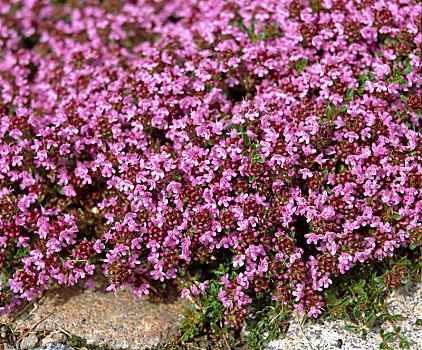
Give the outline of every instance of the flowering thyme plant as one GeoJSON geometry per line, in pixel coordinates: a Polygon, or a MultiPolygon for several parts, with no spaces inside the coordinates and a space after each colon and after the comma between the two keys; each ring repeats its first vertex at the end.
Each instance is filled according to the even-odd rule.
{"type": "Polygon", "coordinates": [[[422,185],[421,80],[422,4],[409,0],[259,0],[82,1],[8,0],[0,3],[0,272],[0,312],[12,312],[21,299],[30,300],[53,281],[71,285],[90,277],[99,265],[110,282],[107,291],[128,288],[135,297],[150,293],[156,295],[169,283],[177,286],[182,296],[196,300],[213,297],[223,313],[211,328],[241,328],[253,302],[267,297],[278,305],[290,306],[315,318],[324,310],[324,290],[356,265],[394,258],[399,248],[421,245],[422,185]]]}

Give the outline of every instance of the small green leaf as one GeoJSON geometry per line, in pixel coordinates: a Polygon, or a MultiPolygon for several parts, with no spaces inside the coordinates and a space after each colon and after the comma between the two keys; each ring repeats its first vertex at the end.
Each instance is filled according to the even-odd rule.
{"type": "Polygon", "coordinates": [[[347,99],[351,99],[353,98],[354,90],[353,88],[349,88],[346,92],[346,97],[347,99]]]}
{"type": "Polygon", "coordinates": [[[399,83],[402,85],[408,85],[408,81],[404,80],[401,80],[399,83]]]}
{"type": "Polygon", "coordinates": [[[249,136],[245,133],[243,133],[242,136],[244,144],[249,145],[250,141],[249,136]]]}
{"type": "Polygon", "coordinates": [[[393,219],[401,219],[402,217],[400,214],[396,213],[395,212],[392,216],[393,219]]]}
{"type": "Polygon", "coordinates": [[[189,338],[189,334],[185,333],[180,340],[180,342],[184,342],[188,340],[189,338]]]}
{"type": "Polygon", "coordinates": [[[350,296],[346,296],[340,303],[341,305],[345,305],[349,304],[352,299],[353,298],[349,295],[350,296]]]}
{"type": "Polygon", "coordinates": [[[384,342],[380,343],[380,344],[379,348],[382,349],[388,349],[388,345],[384,342]]]}
{"type": "MultiPolygon", "coordinates": [[[[392,315],[391,318],[393,320],[398,320],[403,318],[403,316],[399,314],[397,315],[392,315]]],[[[401,331],[398,329],[401,327],[397,327],[396,329],[396,333],[397,332],[401,331]]]]}
{"type": "Polygon", "coordinates": [[[403,78],[402,76],[398,76],[398,77],[393,78],[391,82],[394,83],[398,83],[396,82],[400,83],[403,79],[403,78]]]}
{"type": "Polygon", "coordinates": [[[260,40],[264,38],[265,37],[265,33],[263,32],[261,33],[257,36],[257,40],[260,40]]]}
{"type": "Polygon", "coordinates": [[[220,330],[220,329],[217,324],[216,325],[213,321],[212,323],[211,321],[210,326],[215,332],[219,332],[220,330]]]}
{"type": "Polygon", "coordinates": [[[376,282],[380,284],[384,284],[384,277],[382,276],[377,276],[379,277],[375,277],[374,280],[376,282]]]}
{"type": "Polygon", "coordinates": [[[250,176],[249,179],[249,183],[251,183],[255,182],[256,177],[254,176],[250,176]]]}
{"type": "Polygon", "coordinates": [[[339,112],[343,112],[347,110],[349,106],[350,105],[347,104],[343,105],[339,108],[339,112]]]}
{"type": "Polygon", "coordinates": [[[387,332],[384,336],[384,340],[387,342],[390,342],[395,334],[396,333],[390,332],[388,334],[387,332]]]}
{"type": "Polygon", "coordinates": [[[409,247],[411,250],[415,250],[418,246],[417,244],[413,243],[412,242],[409,246],[409,247]]]}
{"type": "Polygon", "coordinates": [[[343,330],[344,329],[347,331],[354,331],[359,327],[355,325],[345,325],[347,326],[343,326],[343,330]]]}
{"type": "Polygon", "coordinates": [[[243,151],[242,154],[243,156],[248,157],[251,155],[250,152],[247,151],[243,151]]]}
{"type": "Polygon", "coordinates": [[[396,65],[394,68],[393,66],[393,74],[396,76],[398,76],[400,73],[399,69],[396,65]]]}
{"type": "Polygon", "coordinates": [[[325,292],[325,295],[328,300],[334,303],[338,302],[337,301],[337,300],[331,293],[327,292],[325,292]]]}
{"type": "Polygon", "coordinates": [[[375,323],[376,319],[376,317],[374,313],[371,313],[370,316],[368,316],[365,320],[365,324],[367,324],[371,325],[375,323]]]}
{"type": "Polygon", "coordinates": [[[410,67],[405,68],[402,73],[404,75],[406,75],[412,72],[413,70],[413,66],[408,66],[410,67]]]}
{"type": "Polygon", "coordinates": [[[255,154],[252,159],[252,164],[257,162],[260,163],[264,163],[265,161],[260,154],[255,154]]]}
{"type": "Polygon", "coordinates": [[[329,107],[327,107],[325,113],[326,116],[329,117],[332,115],[332,109],[329,107]]]}
{"type": "Polygon", "coordinates": [[[422,327],[422,319],[417,319],[415,323],[415,325],[422,327]]]}
{"type": "Polygon", "coordinates": [[[405,342],[408,342],[407,338],[402,334],[399,334],[399,338],[405,342]]]}
{"type": "Polygon", "coordinates": [[[408,102],[409,98],[403,95],[400,95],[400,97],[404,103],[408,102]]]}
{"type": "Polygon", "coordinates": [[[353,315],[357,318],[355,319],[360,319],[361,317],[362,312],[357,308],[359,307],[355,307],[353,310],[353,315]]]}

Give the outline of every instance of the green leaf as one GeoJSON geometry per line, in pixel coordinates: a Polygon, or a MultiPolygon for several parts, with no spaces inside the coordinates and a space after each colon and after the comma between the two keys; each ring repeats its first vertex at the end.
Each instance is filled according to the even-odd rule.
{"type": "Polygon", "coordinates": [[[184,342],[188,340],[189,338],[189,334],[185,333],[180,340],[180,342],[184,342]]]}
{"type": "Polygon", "coordinates": [[[257,36],[257,40],[260,40],[264,38],[265,37],[265,33],[263,32],[261,33],[257,36]]]}
{"type": "Polygon", "coordinates": [[[260,154],[255,154],[252,158],[252,164],[256,163],[256,162],[260,163],[264,163],[265,161],[260,154]]]}
{"type": "Polygon", "coordinates": [[[365,320],[365,324],[369,324],[371,325],[375,323],[376,319],[376,315],[373,313],[371,313],[370,316],[368,316],[365,320]]]}
{"type": "Polygon", "coordinates": [[[253,183],[255,181],[256,177],[254,176],[250,176],[249,179],[249,183],[253,183]]]}
{"type": "Polygon", "coordinates": [[[346,92],[346,97],[347,99],[351,99],[353,98],[354,90],[353,88],[349,88],[346,92]]]}
{"type": "Polygon", "coordinates": [[[399,69],[396,65],[394,68],[393,66],[393,74],[396,76],[398,76],[400,73],[399,69]]]}
{"type": "Polygon", "coordinates": [[[379,277],[375,277],[374,280],[376,282],[380,284],[384,284],[384,277],[382,276],[377,276],[379,277]]]}
{"type": "Polygon", "coordinates": [[[403,95],[400,95],[400,97],[404,103],[408,102],[409,98],[403,95]]]}
{"type": "Polygon", "coordinates": [[[415,325],[422,327],[422,319],[417,319],[415,323],[415,325]]]}
{"type": "Polygon", "coordinates": [[[404,80],[401,80],[399,83],[402,85],[408,85],[408,81],[404,80]]]}
{"type": "MultiPolygon", "coordinates": [[[[391,318],[393,320],[398,320],[403,318],[403,316],[399,314],[395,315],[392,315],[391,318]]],[[[401,330],[397,330],[401,327],[397,327],[396,330],[396,332],[398,332],[401,330]]]]}
{"type": "Polygon", "coordinates": [[[349,106],[350,105],[347,104],[343,105],[339,108],[339,112],[343,112],[347,110],[349,106]]]}
{"type": "Polygon", "coordinates": [[[248,157],[251,155],[250,152],[247,151],[243,151],[242,154],[243,156],[248,157]]]}
{"type": "Polygon", "coordinates": [[[326,116],[329,117],[332,115],[332,109],[329,107],[327,107],[325,113],[326,116]]]}
{"type": "Polygon", "coordinates": [[[395,212],[392,216],[393,219],[401,219],[402,217],[400,214],[396,213],[395,212]]]}
{"type": "Polygon", "coordinates": [[[405,342],[408,342],[407,338],[402,334],[399,334],[399,338],[405,342]]]}
{"type": "Polygon", "coordinates": [[[341,305],[345,305],[349,304],[352,299],[353,298],[349,295],[350,296],[346,296],[340,303],[341,305]]]}
{"type": "Polygon", "coordinates": [[[395,83],[399,82],[400,83],[403,79],[403,77],[401,76],[399,76],[394,78],[389,82],[395,83]]]}
{"type": "Polygon", "coordinates": [[[220,330],[220,329],[217,324],[216,325],[213,321],[212,323],[211,321],[210,326],[215,332],[219,332],[220,330]]]}
{"type": "Polygon", "coordinates": [[[325,292],[325,295],[328,300],[334,303],[338,302],[337,301],[337,300],[334,296],[334,295],[328,292],[325,292]]]}
{"type": "Polygon", "coordinates": [[[418,246],[417,244],[413,243],[412,242],[409,246],[409,247],[411,250],[415,250],[418,246]]]}
{"type": "Polygon", "coordinates": [[[250,141],[249,136],[245,133],[243,133],[242,136],[244,144],[249,145],[250,141]]]}
{"type": "Polygon", "coordinates": [[[405,75],[406,75],[412,72],[413,70],[413,66],[409,66],[403,70],[402,74],[405,75]]]}
{"type": "Polygon", "coordinates": [[[354,331],[359,327],[355,325],[345,325],[347,326],[343,326],[343,330],[344,329],[347,331],[354,331]]]}
{"type": "Polygon", "coordinates": [[[387,342],[390,342],[395,334],[396,333],[390,332],[388,334],[387,332],[384,336],[384,340],[387,342]]]}
{"type": "Polygon", "coordinates": [[[361,317],[362,312],[357,308],[359,307],[355,307],[353,310],[353,315],[357,318],[355,319],[360,319],[361,317]]]}

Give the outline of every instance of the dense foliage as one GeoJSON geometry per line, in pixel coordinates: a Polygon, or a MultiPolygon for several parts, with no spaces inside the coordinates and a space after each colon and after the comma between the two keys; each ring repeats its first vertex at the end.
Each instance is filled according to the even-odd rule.
{"type": "MultiPolygon", "coordinates": [[[[110,281],[109,291],[127,287],[135,297],[150,293],[157,296],[169,283],[178,287],[182,297],[214,305],[215,313],[206,314],[213,330],[242,327],[252,304],[264,300],[282,308],[291,306],[315,318],[324,310],[324,290],[354,266],[392,259],[400,248],[422,244],[422,148],[420,123],[422,102],[421,55],[422,35],[421,2],[408,0],[236,0],[100,1],[6,0],[0,2],[0,269],[2,278],[0,312],[11,312],[21,299],[31,300],[52,281],[71,285],[92,275],[98,265],[110,281]]],[[[398,271],[390,284],[397,283],[398,271]]]]}

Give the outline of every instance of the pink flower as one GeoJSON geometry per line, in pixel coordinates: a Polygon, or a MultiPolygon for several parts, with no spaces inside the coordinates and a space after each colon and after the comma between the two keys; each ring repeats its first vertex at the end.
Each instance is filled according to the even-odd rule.
{"type": "Polygon", "coordinates": [[[187,299],[190,294],[190,290],[186,288],[185,288],[183,289],[182,289],[181,293],[181,297],[185,299],[187,299]]]}
{"type": "Polygon", "coordinates": [[[320,313],[321,315],[321,311],[320,309],[313,306],[310,309],[309,313],[308,311],[308,317],[312,317],[317,318],[320,313]]]}

